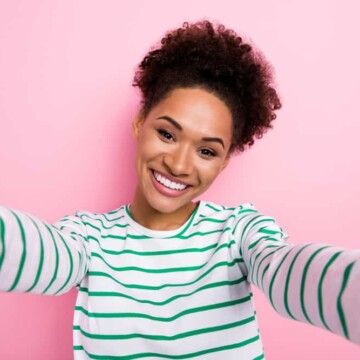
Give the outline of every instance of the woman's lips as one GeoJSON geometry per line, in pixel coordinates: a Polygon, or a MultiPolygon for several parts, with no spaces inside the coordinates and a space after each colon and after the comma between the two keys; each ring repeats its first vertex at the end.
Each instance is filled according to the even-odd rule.
{"type": "Polygon", "coordinates": [[[173,181],[172,179],[165,176],[153,170],[151,170],[151,179],[153,184],[156,189],[157,190],[163,195],[171,197],[177,197],[183,195],[190,187],[191,186],[185,184],[182,182],[173,181]],[[177,184],[178,189],[174,189],[169,187],[170,185],[174,185],[177,184]],[[166,185],[160,182],[161,181],[167,183],[166,185]],[[157,176],[160,180],[156,179],[157,176]],[[181,187],[185,186],[185,188],[181,187]]]}

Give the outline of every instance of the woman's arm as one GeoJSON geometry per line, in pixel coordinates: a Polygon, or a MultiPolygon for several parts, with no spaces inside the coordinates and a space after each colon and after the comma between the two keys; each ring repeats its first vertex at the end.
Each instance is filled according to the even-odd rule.
{"type": "Polygon", "coordinates": [[[0,206],[0,291],[27,292],[49,295],[60,295],[65,293],[80,282],[86,273],[90,262],[90,251],[85,226],[78,216],[66,216],[59,221],[51,225],[27,213],[0,206]]]}
{"type": "Polygon", "coordinates": [[[246,274],[249,281],[263,291],[277,312],[287,317],[312,324],[329,330],[346,338],[352,342],[360,344],[360,250],[352,250],[323,244],[313,243],[298,245],[291,244],[286,241],[288,237],[272,218],[255,213],[247,216],[237,236],[240,240],[240,253],[244,260],[243,270],[246,274]]]}

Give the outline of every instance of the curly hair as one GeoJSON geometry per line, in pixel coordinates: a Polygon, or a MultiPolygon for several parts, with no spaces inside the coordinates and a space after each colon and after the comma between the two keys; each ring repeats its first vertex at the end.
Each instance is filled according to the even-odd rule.
{"type": "Polygon", "coordinates": [[[170,91],[179,88],[202,88],[219,97],[228,107],[232,115],[233,125],[233,131],[230,152],[236,151],[241,152],[254,144],[255,138],[260,139],[267,130],[273,127],[271,123],[276,117],[275,110],[280,109],[281,105],[279,97],[273,85],[272,67],[266,60],[259,50],[247,43],[231,29],[226,29],[221,23],[216,26],[206,20],[201,22],[191,23],[185,22],[182,27],[166,33],[161,42],[151,49],[138,66],[134,76],[133,85],[141,90],[142,98],[142,114],[145,118],[150,110],[168,95],[170,91]]]}

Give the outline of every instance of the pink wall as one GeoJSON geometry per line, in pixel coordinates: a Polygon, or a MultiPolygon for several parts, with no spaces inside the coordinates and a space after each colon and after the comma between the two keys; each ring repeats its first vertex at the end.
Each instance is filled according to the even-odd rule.
{"type": "MultiPolygon", "coordinates": [[[[130,85],[134,68],[151,44],[159,39],[165,30],[178,26],[185,20],[216,19],[248,36],[259,46],[274,65],[284,105],[274,128],[247,153],[234,159],[205,198],[230,205],[251,201],[258,209],[275,217],[294,243],[315,241],[353,248],[360,248],[358,236],[360,191],[359,141],[360,125],[359,116],[360,52],[358,37],[360,26],[358,19],[359,7],[356,1],[297,1],[273,0],[268,2],[231,0],[216,1],[202,0],[163,1],[63,1],[19,0],[14,2],[2,1],[0,7],[0,204],[30,212],[47,221],[54,221],[78,209],[101,212],[110,210],[130,200],[135,180],[132,162],[134,143],[130,135],[130,122],[137,109],[138,97],[130,85]]],[[[0,359],[72,359],[72,313],[77,290],[73,290],[68,294],[59,297],[13,294],[0,294],[0,359]]],[[[316,328],[283,318],[272,309],[263,295],[254,289],[261,331],[267,358],[271,360],[314,358],[314,352],[318,359],[360,359],[360,348],[337,336],[316,328]]]]}

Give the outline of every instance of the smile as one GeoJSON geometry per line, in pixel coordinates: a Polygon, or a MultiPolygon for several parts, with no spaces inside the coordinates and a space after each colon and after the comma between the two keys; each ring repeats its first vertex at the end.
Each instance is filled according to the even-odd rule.
{"type": "Polygon", "coordinates": [[[185,190],[188,186],[182,183],[175,182],[165,177],[159,173],[153,170],[153,175],[157,182],[170,189],[180,191],[185,190]]]}

